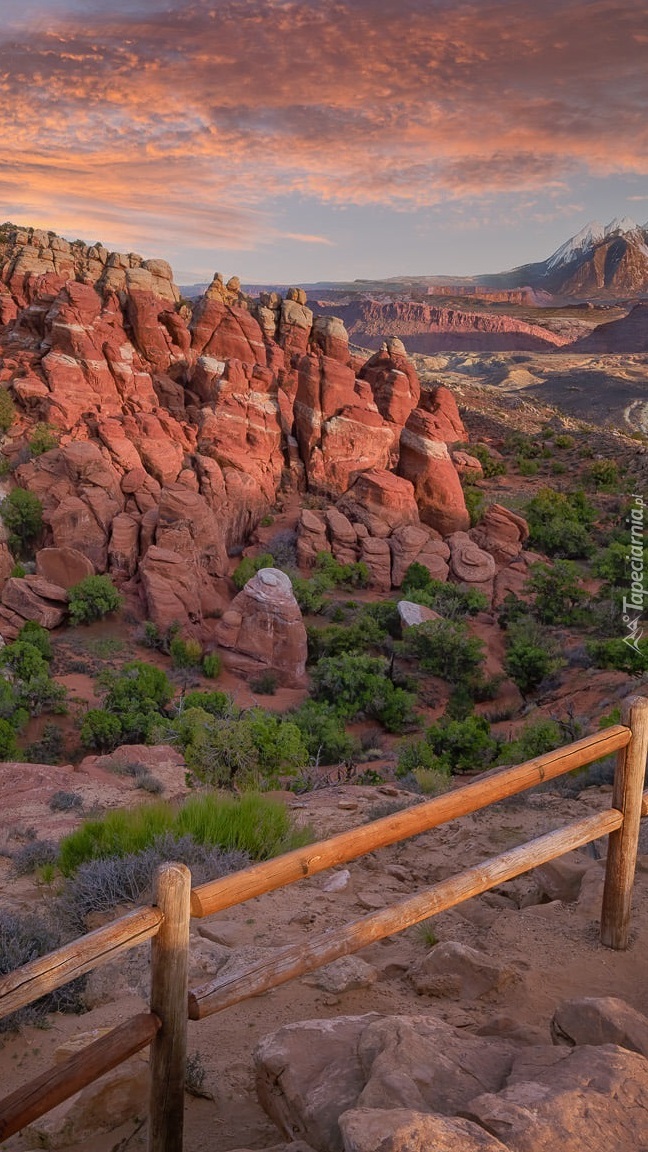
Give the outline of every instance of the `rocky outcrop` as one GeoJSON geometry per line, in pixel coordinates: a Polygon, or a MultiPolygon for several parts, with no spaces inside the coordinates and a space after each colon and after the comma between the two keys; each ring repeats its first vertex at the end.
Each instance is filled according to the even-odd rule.
{"type": "MultiPolygon", "coordinates": [[[[44,232],[6,227],[0,233],[1,351],[0,384],[11,392],[21,415],[2,448],[13,464],[15,480],[42,500],[45,528],[38,571],[66,589],[90,573],[107,573],[126,590],[130,604],[164,628],[174,621],[208,639],[207,619],[224,606],[219,580],[229,571],[228,552],[243,545],[282,489],[309,488],[340,502],[325,517],[301,518],[298,547],[300,563],[311,564],[318,551],[329,550],[342,562],[361,561],[368,566],[372,586],[383,591],[399,585],[410,558],[425,564],[437,579],[447,577],[449,553],[437,537],[469,527],[457,472],[446,445],[466,438],[452,395],[443,387],[421,393],[417,372],[395,333],[366,364],[349,352],[348,334],[340,316],[314,316],[302,289],[247,298],[235,276],[226,283],[218,273],[193,309],[181,300],[167,263],[68,242],[44,232]],[[25,434],[34,421],[46,421],[57,431],[59,446],[25,462],[25,434]]],[[[8,551],[3,576],[12,570],[8,551]]]]}
{"type": "Polygon", "coordinates": [[[309,484],[323,490],[339,494],[344,493],[358,473],[373,468],[384,468],[389,464],[393,434],[376,407],[369,386],[356,380],[353,369],[322,353],[311,352],[299,361],[297,389],[294,404],[295,433],[309,484]]]}
{"type": "Polygon", "coordinates": [[[370,358],[361,370],[359,376],[370,384],[375,403],[382,417],[388,424],[393,425],[395,434],[394,441],[396,450],[400,430],[405,425],[412,410],[417,407],[420,396],[420,385],[416,371],[407,356],[402,342],[398,339],[391,339],[383,343],[377,354],[370,358]]]}
{"type": "Polygon", "coordinates": [[[216,636],[226,666],[243,675],[252,675],[267,671],[275,673],[279,682],[289,687],[298,687],[304,684],[307,650],[307,637],[300,610],[293,593],[290,579],[280,570],[266,567],[257,573],[234,599],[218,624],[216,636]]]}
{"type": "Polygon", "coordinates": [[[396,529],[408,524],[418,524],[419,517],[413,486],[410,482],[386,470],[374,468],[361,473],[338,502],[337,507],[353,521],[365,525],[371,534],[377,536],[385,536],[396,529]]]}
{"type": "Polygon", "coordinates": [[[467,533],[458,532],[449,536],[447,540],[450,550],[450,577],[454,582],[471,587],[483,592],[490,603],[493,593],[493,583],[496,571],[495,560],[491,554],[479,548],[467,533]]]}
{"type": "Polygon", "coordinates": [[[434,433],[435,438],[450,444],[468,439],[467,432],[461,419],[455,398],[448,388],[442,385],[438,385],[431,389],[424,390],[421,395],[419,408],[426,416],[426,427],[429,434],[434,433]]]}
{"type": "MultiPolygon", "coordinates": [[[[2,590],[2,605],[11,614],[6,617],[6,623],[11,624],[11,616],[15,617],[17,626],[9,631],[16,631],[27,621],[34,621],[48,629],[57,628],[66,618],[68,597],[65,588],[51,583],[39,575],[28,575],[22,578],[11,577],[7,579],[2,590]]],[[[0,627],[5,638],[9,633],[3,622],[0,627]]]]}
{"type": "Polygon", "coordinates": [[[36,555],[36,573],[47,581],[68,589],[95,573],[94,565],[83,553],[73,548],[65,548],[48,547],[39,550],[36,555]]]}
{"type": "Polygon", "coordinates": [[[470,522],[459,477],[450,457],[446,443],[439,439],[437,433],[438,424],[435,415],[416,408],[409,418],[400,438],[399,474],[410,481],[413,485],[421,520],[444,535],[457,531],[467,531],[470,522]]]}
{"type": "Polygon", "coordinates": [[[369,569],[371,587],[385,591],[401,585],[408,567],[416,561],[426,567],[433,578],[444,581],[448,578],[450,548],[435,531],[420,522],[411,484],[402,478],[380,470],[372,470],[361,475],[335,507],[317,513],[303,509],[297,527],[297,554],[300,565],[311,568],[318,553],[329,550],[339,562],[345,564],[363,561],[369,569]]]}
{"type": "MultiPolygon", "coordinates": [[[[464,1149],[468,1152],[497,1152],[509,1148],[524,1152],[560,1148],[568,1152],[603,1152],[644,1147],[648,1134],[648,1110],[644,1101],[648,1084],[648,1060],[641,1054],[608,1042],[562,1047],[478,1036],[429,1015],[414,1017],[372,1015],[308,1021],[283,1027],[262,1041],[255,1054],[259,1100],[283,1135],[303,1140],[319,1152],[418,1152],[464,1149]]],[[[470,970],[483,972],[484,955],[475,951],[470,970]]],[[[442,944],[429,952],[432,958],[442,944]]]]}
{"type": "Polygon", "coordinates": [[[476,527],[470,530],[469,537],[484,551],[490,553],[498,565],[507,565],[518,557],[529,536],[529,529],[526,520],[522,517],[499,504],[495,503],[487,508],[476,527]]]}

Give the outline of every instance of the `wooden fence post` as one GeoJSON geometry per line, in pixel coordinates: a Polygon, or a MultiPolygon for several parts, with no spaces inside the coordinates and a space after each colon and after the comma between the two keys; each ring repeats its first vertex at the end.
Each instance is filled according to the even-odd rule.
{"type": "Polygon", "coordinates": [[[632,737],[630,743],[618,753],[612,801],[613,807],[622,811],[624,818],[622,826],[610,835],[607,860],[601,919],[601,941],[607,947],[623,951],[628,945],[632,893],[635,871],[648,747],[648,698],[632,697],[624,704],[623,721],[631,729],[632,737]]]}
{"type": "Polygon", "coordinates": [[[188,962],[191,874],[188,867],[170,862],[160,867],[157,876],[155,902],[165,918],[151,944],[151,1011],[160,1018],[162,1026],[151,1046],[151,1087],[149,1121],[148,1152],[182,1152],[183,1142],[184,1096],[188,1009],[188,962]]]}

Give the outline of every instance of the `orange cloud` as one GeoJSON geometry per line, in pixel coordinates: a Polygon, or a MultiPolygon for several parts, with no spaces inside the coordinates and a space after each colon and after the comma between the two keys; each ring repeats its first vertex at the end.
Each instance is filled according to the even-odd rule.
{"type": "MultiPolygon", "coordinates": [[[[337,205],[383,204],[405,210],[430,206],[444,200],[561,187],[575,174],[648,173],[648,83],[645,56],[648,16],[643,0],[486,0],[335,0],[326,6],[304,0],[232,0],[227,4],[114,0],[110,11],[98,0],[60,0],[53,5],[30,0],[21,27],[18,15],[0,34],[0,120],[3,130],[0,194],[9,217],[54,226],[64,232],[135,244],[192,233],[221,248],[251,248],[272,229],[272,202],[291,193],[337,205]]],[[[308,243],[331,243],[324,235],[292,234],[308,243]]]]}

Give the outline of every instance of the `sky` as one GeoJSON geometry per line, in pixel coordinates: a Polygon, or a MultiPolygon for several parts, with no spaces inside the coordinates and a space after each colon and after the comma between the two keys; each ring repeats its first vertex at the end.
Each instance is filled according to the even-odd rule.
{"type": "Polygon", "coordinates": [[[463,275],[497,271],[544,258],[589,220],[629,215],[643,224],[648,216],[648,6],[641,0],[217,0],[0,0],[0,219],[170,261],[180,284],[211,278],[215,270],[252,282],[296,283],[403,275],[463,275]]]}

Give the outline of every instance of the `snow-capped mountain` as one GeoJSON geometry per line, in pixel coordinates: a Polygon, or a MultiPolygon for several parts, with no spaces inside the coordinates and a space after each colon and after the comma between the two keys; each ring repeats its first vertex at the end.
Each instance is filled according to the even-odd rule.
{"type": "Polygon", "coordinates": [[[600,243],[609,238],[621,236],[635,236],[639,243],[645,243],[646,239],[645,234],[648,230],[648,224],[641,226],[627,216],[615,218],[604,227],[599,221],[592,221],[585,225],[578,233],[562,244],[546,262],[547,271],[568,265],[588,254],[600,243]]]}
{"type": "Polygon", "coordinates": [[[567,265],[584,253],[588,252],[598,243],[603,240],[607,231],[599,221],[592,221],[587,224],[576,234],[561,245],[546,262],[547,270],[567,265]]]}
{"type": "Polygon", "coordinates": [[[598,221],[591,221],[562,245],[545,261],[520,267],[499,275],[477,278],[482,284],[515,287],[526,285],[549,292],[553,295],[574,298],[643,296],[648,294],[648,223],[640,225],[626,215],[604,225],[598,221]]]}

